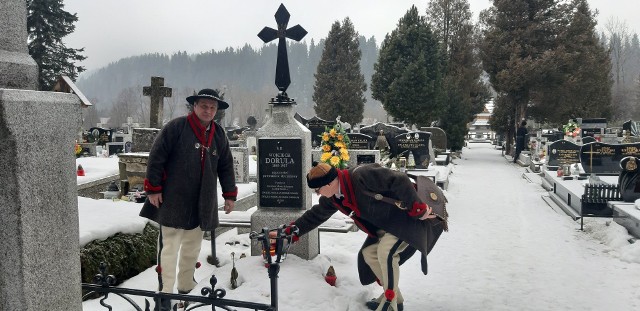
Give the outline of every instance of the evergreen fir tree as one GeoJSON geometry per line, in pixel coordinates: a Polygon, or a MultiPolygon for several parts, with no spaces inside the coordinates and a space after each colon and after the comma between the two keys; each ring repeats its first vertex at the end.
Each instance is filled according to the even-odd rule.
{"type": "Polygon", "coordinates": [[[443,100],[447,108],[437,124],[447,132],[448,146],[453,150],[460,150],[464,144],[464,139],[467,133],[467,124],[472,121],[475,115],[481,112],[489,98],[489,91],[487,86],[482,83],[480,63],[475,52],[474,27],[472,21],[472,14],[467,0],[434,0],[429,3],[427,10],[427,17],[434,33],[441,45],[443,53],[443,61],[445,65],[443,76],[443,100]]]}
{"type": "Polygon", "coordinates": [[[85,70],[82,66],[75,66],[75,62],[84,60],[86,57],[80,54],[85,48],[75,49],[66,47],[62,40],[66,36],[74,31],[75,27],[74,23],[78,20],[76,14],[71,14],[63,10],[64,5],[62,0],[27,0],[27,6],[28,14],[27,18],[28,42],[29,53],[39,66],[39,89],[45,91],[49,91],[55,83],[58,76],[65,75],[75,81],[79,73],[85,70]]]}
{"type": "Polygon", "coordinates": [[[443,103],[441,99],[441,60],[437,41],[424,17],[420,16],[416,7],[412,6],[400,20],[397,27],[383,41],[379,53],[378,60],[374,66],[375,72],[372,78],[372,95],[374,99],[381,101],[386,111],[396,119],[420,126],[425,126],[440,118],[444,110],[443,103]]]}
{"type": "Polygon", "coordinates": [[[354,124],[361,122],[363,117],[365,99],[364,92],[367,88],[360,66],[361,52],[359,46],[358,35],[348,17],[343,20],[342,25],[337,20],[333,25],[324,44],[324,48],[315,76],[314,92],[312,98],[315,103],[314,110],[320,118],[331,120],[339,116],[343,122],[354,124]]]}

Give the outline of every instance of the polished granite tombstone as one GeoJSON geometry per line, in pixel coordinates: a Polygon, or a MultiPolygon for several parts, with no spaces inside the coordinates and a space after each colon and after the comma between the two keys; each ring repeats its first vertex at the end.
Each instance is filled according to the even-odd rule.
{"type": "Polygon", "coordinates": [[[568,165],[576,163],[580,163],[580,157],[579,155],[581,146],[569,141],[565,140],[558,140],[548,145],[548,149],[547,156],[548,157],[547,166],[555,167],[560,166],[568,165]]]}
{"type": "Polygon", "coordinates": [[[580,161],[585,172],[585,173],[604,174],[619,174],[621,170],[620,166],[620,162],[624,157],[631,156],[640,157],[640,143],[624,144],[607,144],[599,142],[594,142],[582,146],[580,150],[580,161]]]}

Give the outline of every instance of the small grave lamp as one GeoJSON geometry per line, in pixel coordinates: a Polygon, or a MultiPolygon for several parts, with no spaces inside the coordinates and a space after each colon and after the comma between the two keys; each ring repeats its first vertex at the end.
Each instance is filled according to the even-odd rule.
{"type": "Polygon", "coordinates": [[[77,168],[77,176],[85,176],[85,172],[82,166],[79,164],[77,168]]]}

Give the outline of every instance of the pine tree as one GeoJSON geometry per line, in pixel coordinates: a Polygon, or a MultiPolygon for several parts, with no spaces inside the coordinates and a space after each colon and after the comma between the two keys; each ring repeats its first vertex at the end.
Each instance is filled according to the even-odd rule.
{"type": "Polygon", "coordinates": [[[534,92],[535,103],[532,107],[532,115],[539,119],[558,124],[563,123],[570,119],[580,117],[584,118],[593,117],[609,117],[611,113],[611,94],[612,80],[610,76],[611,70],[611,64],[608,52],[601,43],[595,30],[596,22],[595,17],[590,10],[586,0],[573,0],[569,5],[565,7],[566,13],[561,31],[557,37],[557,48],[547,53],[543,58],[549,64],[545,66],[549,71],[543,85],[534,92]]]}
{"type": "Polygon", "coordinates": [[[66,47],[62,40],[66,36],[74,31],[75,27],[74,23],[78,20],[76,14],[71,14],[63,10],[64,5],[62,0],[27,0],[28,17],[27,15],[28,43],[29,53],[39,66],[39,88],[46,91],[51,90],[58,76],[65,75],[75,80],[79,74],[85,69],[81,66],[76,66],[75,62],[84,60],[86,57],[80,54],[85,48],[75,49],[66,47]]]}
{"type": "Polygon", "coordinates": [[[488,73],[491,83],[497,92],[496,105],[505,105],[509,107],[497,107],[494,111],[494,120],[507,120],[512,123],[508,125],[491,123],[492,129],[508,128],[507,137],[507,151],[509,151],[516,127],[520,120],[528,116],[527,109],[530,105],[532,100],[532,92],[538,87],[554,77],[548,75],[554,71],[548,66],[553,64],[543,57],[556,48],[555,39],[559,32],[557,20],[560,20],[557,0],[500,0],[494,2],[494,6],[484,11],[480,15],[484,38],[481,42],[480,47],[483,69],[488,73]],[[496,113],[505,113],[496,117],[496,113]]]}
{"type": "Polygon", "coordinates": [[[342,25],[337,20],[333,25],[324,44],[324,48],[315,76],[314,92],[312,98],[315,103],[314,110],[320,118],[330,120],[340,116],[342,121],[353,124],[361,122],[363,117],[365,99],[364,92],[367,88],[360,66],[361,52],[359,46],[358,35],[348,17],[343,20],[342,25]]]}
{"type": "Polygon", "coordinates": [[[481,76],[480,62],[474,51],[476,47],[474,37],[474,28],[468,0],[432,0],[429,4],[427,10],[427,17],[435,35],[440,43],[445,66],[443,74],[443,100],[447,108],[437,124],[447,132],[448,145],[453,151],[463,148],[465,135],[467,134],[467,123],[471,122],[476,114],[482,112],[484,105],[488,100],[488,88],[482,83],[481,76]]]}
{"type": "Polygon", "coordinates": [[[374,99],[381,101],[386,111],[396,119],[420,126],[425,126],[440,118],[444,109],[441,97],[441,60],[437,41],[424,17],[420,16],[416,7],[412,6],[400,20],[396,29],[386,36],[382,43],[379,53],[378,60],[374,66],[375,72],[372,78],[372,95],[374,99]]]}

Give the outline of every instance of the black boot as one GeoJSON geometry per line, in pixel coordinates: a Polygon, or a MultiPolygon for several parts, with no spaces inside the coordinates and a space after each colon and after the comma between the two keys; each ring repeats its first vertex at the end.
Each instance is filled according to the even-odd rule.
{"type": "MultiPolygon", "coordinates": [[[[365,305],[371,310],[375,310],[378,308],[379,304],[379,302],[375,298],[371,300],[366,302],[365,305]]],[[[398,310],[396,311],[403,311],[403,303],[398,303],[397,306],[398,306],[398,310]]]]}

